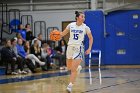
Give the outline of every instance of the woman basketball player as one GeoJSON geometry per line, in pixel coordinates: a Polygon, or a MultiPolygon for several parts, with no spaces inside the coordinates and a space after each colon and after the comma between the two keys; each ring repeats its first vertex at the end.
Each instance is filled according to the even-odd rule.
{"type": "Polygon", "coordinates": [[[85,17],[84,13],[76,11],[75,13],[76,15],[76,22],[73,22],[68,25],[63,32],[60,33],[61,37],[65,36],[69,31],[70,33],[70,37],[68,42],[67,53],[66,52],[67,60],[67,67],[69,71],[70,69],[71,73],[70,78],[70,82],[68,86],[67,87],[67,91],[70,93],[72,92],[72,87],[75,81],[77,74],[81,72],[80,71],[82,68],[80,64],[82,61],[82,54],[81,50],[83,43],[85,34],[87,34],[87,35],[89,39],[89,47],[85,52],[85,53],[87,56],[90,52],[92,48],[93,41],[93,37],[91,33],[90,28],[83,23],[85,21],[85,17]]]}

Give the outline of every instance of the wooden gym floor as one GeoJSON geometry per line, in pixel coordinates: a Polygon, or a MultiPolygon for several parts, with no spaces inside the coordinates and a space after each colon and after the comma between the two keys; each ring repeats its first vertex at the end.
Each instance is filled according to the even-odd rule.
{"type": "MultiPolygon", "coordinates": [[[[140,93],[140,68],[105,68],[97,69],[99,68],[94,68],[88,69],[90,68],[84,68],[78,77],[75,84],[73,88],[73,92],[71,93],[140,93]]],[[[32,73],[25,75],[7,75],[0,76],[0,93],[67,93],[66,90],[66,86],[68,85],[69,81],[69,73],[66,71],[58,71],[60,70],[56,71],[42,72],[35,74],[30,74],[32,73]]]]}

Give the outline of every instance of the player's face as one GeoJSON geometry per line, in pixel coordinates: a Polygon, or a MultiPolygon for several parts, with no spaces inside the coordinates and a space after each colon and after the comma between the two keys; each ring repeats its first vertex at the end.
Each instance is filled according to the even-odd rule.
{"type": "Polygon", "coordinates": [[[79,18],[78,16],[78,21],[83,22],[85,21],[85,15],[84,14],[80,14],[79,18]]]}

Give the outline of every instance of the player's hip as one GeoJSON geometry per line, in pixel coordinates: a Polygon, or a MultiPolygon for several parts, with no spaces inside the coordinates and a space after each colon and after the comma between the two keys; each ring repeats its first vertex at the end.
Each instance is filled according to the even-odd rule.
{"type": "Polygon", "coordinates": [[[82,46],[68,46],[67,48],[67,52],[66,53],[67,59],[82,59],[82,46]]]}

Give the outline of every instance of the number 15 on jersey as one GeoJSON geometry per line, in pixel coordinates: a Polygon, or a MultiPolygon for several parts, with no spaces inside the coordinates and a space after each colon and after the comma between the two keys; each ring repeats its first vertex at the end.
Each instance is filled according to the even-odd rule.
{"type": "Polygon", "coordinates": [[[73,39],[76,40],[78,40],[79,34],[72,34],[74,35],[73,39]]]}

